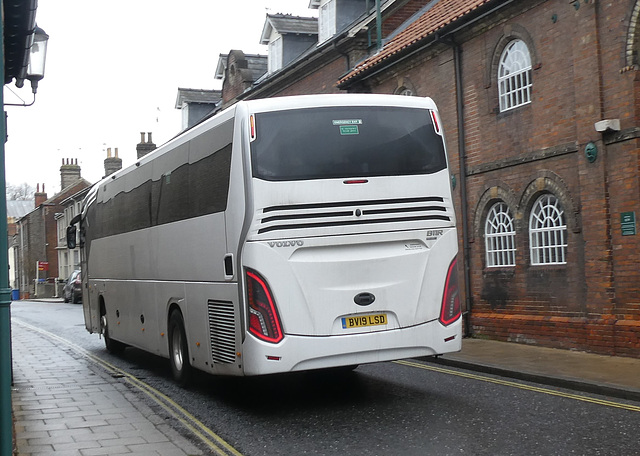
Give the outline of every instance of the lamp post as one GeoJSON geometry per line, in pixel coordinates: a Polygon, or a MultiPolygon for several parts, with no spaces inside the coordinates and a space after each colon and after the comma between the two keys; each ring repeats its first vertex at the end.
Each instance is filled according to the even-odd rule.
{"type": "Polygon", "coordinates": [[[37,26],[36,26],[34,34],[34,40],[30,50],[30,55],[27,70],[27,75],[26,79],[30,80],[33,94],[35,102],[35,93],[37,92],[38,82],[44,78],[44,74],[45,68],[47,47],[49,37],[44,30],[37,26]]]}
{"type": "MultiPolygon", "coordinates": [[[[33,105],[35,102],[35,96],[37,92],[38,84],[44,77],[47,47],[49,37],[44,30],[37,26],[36,25],[34,32],[34,39],[29,51],[29,57],[26,78],[30,81],[33,95],[33,99],[31,103],[20,103],[16,104],[10,103],[4,103],[4,106],[19,106],[24,107],[33,105]]],[[[15,85],[22,87],[22,81],[18,81],[15,85]]]]}
{"type": "MultiPolygon", "coordinates": [[[[9,280],[8,247],[6,201],[5,156],[4,140],[6,142],[6,122],[0,122],[0,138],[5,138],[0,144],[0,188],[2,192],[0,199],[0,455],[12,455],[13,446],[11,403],[11,368],[12,364],[11,351],[11,327],[10,316],[11,290],[9,280]]],[[[31,106],[35,101],[38,83],[44,76],[44,71],[48,36],[43,30],[36,26],[34,33],[34,38],[31,46],[26,78],[30,80],[34,97],[33,101],[29,104],[21,104],[17,106],[31,106]]],[[[3,58],[0,58],[0,73],[4,74],[3,58]]],[[[0,99],[5,107],[4,101],[3,94],[0,92],[0,99]]],[[[0,29],[0,34],[4,34],[4,24],[0,29]]]]}

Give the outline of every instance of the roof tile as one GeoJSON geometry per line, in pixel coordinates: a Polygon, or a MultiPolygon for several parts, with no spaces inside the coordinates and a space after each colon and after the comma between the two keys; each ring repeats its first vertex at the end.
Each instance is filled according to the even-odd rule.
{"type": "Polygon", "coordinates": [[[408,48],[444,27],[492,0],[441,0],[385,45],[381,51],[363,61],[345,76],[338,81],[339,85],[343,84],[372,68],[396,54],[408,48]]]}

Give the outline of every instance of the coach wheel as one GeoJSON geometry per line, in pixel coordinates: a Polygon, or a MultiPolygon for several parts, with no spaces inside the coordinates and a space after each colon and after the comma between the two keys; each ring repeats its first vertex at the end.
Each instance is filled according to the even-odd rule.
{"type": "Polygon", "coordinates": [[[106,311],[103,306],[101,310],[101,320],[100,318],[101,326],[101,332],[103,336],[105,341],[105,345],[108,351],[113,354],[119,354],[123,352],[126,347],[124,343],[111,339],[109,332],[108,319],[107,321],[106,311]]]}
{"type": "Polygon", "coordinates": [[[169,339],[169,355],[172,373],[174,378],[177,383],[183,386],[187,386],[191,382],[193,374],[193,369],[190,365],[186,334],[184,327],[184,321],[182,315],[179,311],[173,311],[170,316],[168,329],[169,339]]]}

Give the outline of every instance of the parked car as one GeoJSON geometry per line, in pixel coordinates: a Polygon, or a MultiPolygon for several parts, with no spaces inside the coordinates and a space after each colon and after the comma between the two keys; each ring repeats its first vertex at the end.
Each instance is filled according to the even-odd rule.
{"type": "Polygon", "coordinates": [[[67,303],[71,301],[73,304],[82,302],[82,289],[81,270],[74,270],[67,280],[65,285],[63,291],[64,302],[67,303]]]}

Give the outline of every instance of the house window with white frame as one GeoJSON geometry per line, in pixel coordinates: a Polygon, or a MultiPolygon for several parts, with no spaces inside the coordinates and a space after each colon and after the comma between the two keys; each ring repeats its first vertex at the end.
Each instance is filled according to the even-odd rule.
{"type": "Polygon", "coordinates": [[[58,231],[58,244],[63,246],[66,242],[66,228],[65,221],[64,217],[61,217],[56,220],[58,231]]]}
{"type": "Polygon", "coordinates": [[[269,43],[268,50],[268,73],[270,74],[275,72],[282,68],[283,60],[283,55],[282,38],[279,34],[278,36],[273,38],[269,43]]]}
{"type": "Polygon", "coordinates": [[[336,0],[329,0],[324,2],[320,5],[318,19],[318,42],[322,43],[336,34],[336,0]]]}
{"type": "Polygon", "coordinates": [[[498,84],[500,113],[527,104],[531,102],[532,75],[532,68],[530,52],[525,42],[519,39],[509,42],[503,51],[499,61],[498,76],[498,84]]]}
{"type": "Polygon", "coordinates": [[[544,194],[537,199],[531,210],[529,225],[530,249],[531,265],[543,265],[566,264],[567,250],[568,245],[567,240],[567,229],[565,218],[564,211],[558,199],[553,194],[544,194]]]}
{"type": "Polygon", "coordinates": [[[498,202],[491,207],[486,218],[485,229],[485,239],[486,261],[487,267],[510,267],[515,266],[515,254],[516,250],[515,241],[515,236],[514,219],[506,203],[502,202],[498,202]]]}

